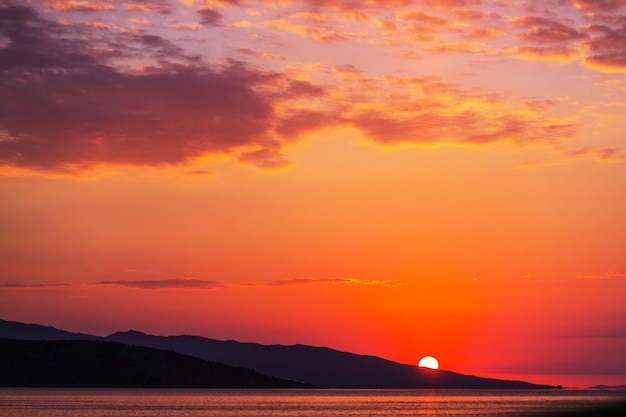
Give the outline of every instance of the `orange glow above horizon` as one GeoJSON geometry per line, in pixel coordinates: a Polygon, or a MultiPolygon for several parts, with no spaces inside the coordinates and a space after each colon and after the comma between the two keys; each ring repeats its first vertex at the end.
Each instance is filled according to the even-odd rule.
{"type": "Polygon", "coordinates": [[[483,2],[412,0],[355,2],[294,0],[285,2],[243,1],[75,2],[37,1],[0,5],[0,144],[0,318],[55,326],[66,330],[104,334],[132,328],[153,334],[186,334],[271,344],[310,344],[416,364],[418,352],[434,352],[450,371],[560,385],[626,383],[625,334],[626,248],[626,68],[622,59],[626,51],[626,7],[620,2],[483,2]]]}

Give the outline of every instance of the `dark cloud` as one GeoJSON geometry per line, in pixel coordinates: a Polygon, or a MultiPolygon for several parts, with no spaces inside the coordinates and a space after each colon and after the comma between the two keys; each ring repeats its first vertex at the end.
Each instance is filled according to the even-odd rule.
{"type": "MultiPolygon", "coordinates": [[[[0,36],[5,38],[8,42],[0,50],[0,70],[5,71],[9,70],[68,69],[75,67],[95,64],[95,58],[80,50],[80,42],[71,38],[58,38],[54,36],[64,31],[63,27],[57,23],[41,19],[34,10],[24,6],[17,6],[5,5],[0,7],[0,36]]],[[[18,81],[22,83],[27,75],[22,75],[18,81]]],[[[4,80],[4,84],[9,80],[4,80]]]]}
{"type": "Polygon", "coordinates": [[[587,67],[604,72],[626,72],[626,16],[608,12],[626,4],[626,2],[610,1],[578,1],[574,3],[579,9],[594,10],[586,16],[594,23],[578,28],[571,27],[560,21],[539,17],[523,17],[515,19],[515,26],[524,31],[518,37],[533,44],[533,46],[521,46],[513,49],[519,56],[532,59],[569,61],[580,58],[584,55],[583,62],[587,67]]]}
{"type": "Polygon", "coordinates": [[[1,89],[0,122],[11,138],[0,143],[0,160],[9,164],[36,169],[58,171],[70,171],[74,168],[85,169],[101,164],[117,164],[155,165],[184,163],[203,154],[229,152],[240,146],[254,144],[268,130],[267,121],[272,111],[270,104],[256,93],[240,77],[236,69],[228,68],[218,72],[182,68],[172,72],[142,75],[122,74],[108,67],[96,66],[73,74],[52,72],[27,84],[13,84],[1,89]]]}
{"type": "Polygon", "coordinates": [[[585,45],[588,50],[588,55],[584,61],[587,66],[603,71],[613,72],[626,72],[626,19],[622,19],[619,23],[622,23],[617,28],[605,25],[592,25],[589,29],[594,35],[585,45]]]}
{"type": "Polygon", "coordinates": [[[223,15],[219,11],[211,8],[205,9],[200,9],[196,12],[200,18],[200,23],[206,26],[218,26],[222,23],[223,15]]]}
{"type": "Polygon", "coordinates": [[[225,288],[224,284],[217,281],[212,281],[196,279],[174,279],[170,280],[127,280],[105,281],[96,282],[97,285],[104,285],[119,286],[143,289],[216,289],[225,288]]]}
{"type": "Polygon", "coordinates": [[[626,6],[626,0],[573,0],[573,4],[578,8],[582,10],[597,11],[612,11],[622,7],[626,6]]]}
{"type": "MultiPolygon", "coordinates": [[[[121,73],[130,73],[125,67],[132,63],[142,62],[144,68],[152,67],[152,72],[165,72],[164,69],[175,70],[175,67],[187,67],[201,64],[199,56],[187,54],[184,49],[164,38],[156,35],[138,33],[111,31],[107,30],[105,35],[99,38],[92,33],[84,36],[92,36],[89,42],[83,40],[79,47],[86,51],[96,60],[95,64],[110,67],[121,73]]],[[[74,72],[78,72],[81,68],[73,67],[74,72]]],[[[140,75],[137,71],[133,75],[140,75]]]]}
{"type": "Polygon", "coordinates": [[[273,138],[271,146],[266,146],[274,121],[273,100],[280,99],[280,95],[258,92],[257,87],[276,84],[285,81],[285,97],[320,95],[322,90],[306,82],[285,80],[279,75],[249,68],[243,63],[232,61],[221,67],[211,67],[190,56],[171,42],[159,36],[127,33],[112,35],[103,40],[80,26],[63,27],[42,18],[30,8],[10,5],[0,8],[0,34],[9,41],[0,51],[0,164],[42,171],[76,173],[102,165],[152,165],[183,164],[197,157],[212,154],[241,154],[241,160],[265,168],[281,167],[287,164],[280,153],[280,142],[273,138]],[[154,65],[142,71],[130,71],[120,64],[129,56],[140,57],[154,65]],[[98,46],[104,43],[114,50],[101,55],[98,46]]]}
{"type": "Polygon", "coordinates": [[[44,283],[35,284],[13,283],[0,283],[0,288],[25,288],[23,289],[30,288],[53,288],[66,287],[70,285],[65,283],[52,283],[48,284],[44,283]]]}
{"type": "Polygon", "coordinates": [[[516,20],[516,25],[521,28],[528,30],[520,36],[522,39],[536,43],[552,43],[576,41],[586,38],[585,34],[560,22],[540,17],[523,17],[516,20]]]}

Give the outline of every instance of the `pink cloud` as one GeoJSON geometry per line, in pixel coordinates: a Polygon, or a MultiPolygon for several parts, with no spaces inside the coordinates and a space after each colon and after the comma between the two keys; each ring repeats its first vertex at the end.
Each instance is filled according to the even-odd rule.
{"type": "Polygon", "coordinates": [[[169,2],[166,0],[129,0],[125,2],[125,6],[128,11],[135,12],[139,12],[152,11],[157,12],[163,15],[169,15],[172,11],[169,2]]]}
{"type": "Polygon", "coordinates": [[[582,10],[591,11],[612,11],[622,7],[626,6],[626,0],[572,0],[575,7],[582,10]]]}
{"type": "Polygon", "coordinates": [[[522,17],[515,21],[517,27],[527,30],[521,36],[522,39],[536,43],[548,43],[567,42],[580,40],[586,38],[586,35],[576,29],[554,20],[538,17],[522,17]]]}
{"type": "Polygon", "coordinates": [[[529,46],[523,46],[512,49],[518,57],[532,60],[555,61],[560,61],[567,62],[578,59],[582,56],[582,52],[577,48],[565,46],[547,46],[543,47],[529,46]]]}
{"type": "Polygon", "coordinates": [[[200,18],[200,23],[207,26],[218,26],[221,24],[223,17],[222,13],[215,9],[211,8],[207,8],[203,9],[200,9],[196,11],[200,18]]]}
{"type": "MultiPolygon", "coordinates": [[[[432,78],[409,78],[369,75],[348,64],[316,68],[316,77],[294,65],[287,73],[253,67],[243,62],[231,60],[221,65],[210,65],[172,41],[148,32],[136,34],[72,23],[60,24],[26,6],[0,7],[0,34],[8,40],[0,51],[0,165],[38,171],[77,175],[102,166],[152,166],[191,165],[195,160],[213,156],[227,156],[262,169],[281,169],[291,166],[284,147],[317,130],[341,126],[354,127],[374,143],[384,145],[412,144],[481,146],[504,141],[518,145],[561,141],[576,134],[576,123],[547,118],[545,112],[526,113],[514,110],[516,103],[478,90],[465,91],[432,78]]],[[[547,18],[525,17],[513,21],[522,32],[521,38],[533,44],[508,49],[526,59],[571,61],[582,56],[578,44],[587,39],[586,65],[603,69],[624,69],[626,36],[620,22],[589,26],[591,38],[572,26],[547,18]]],[[[418,10],[393,15],[405,36],[410,25],[424,26],[426,32],[444,30],[466,35],[470,30],[450,28],[454,13],[441,10],[430,13],[418,10]]],[[[490,55],[489,45],[464,41],[423,45],[422,51],[490,55]]],[[[501,15],[490,13],[468,13],[474,2],[459,1],[449,3],[465,9],[457,13],[468,19],[501,23],[501,15]]],[[[311,12],[298,14],[298,19],[309,23],[322,18],[323,27],[309,37],[333,34],[335,21],[311,12]]],[[[340,7],[330,0],[316,5],[349,9],[382,6],[383,2],[345,3],[340,7]]],[[[204,8],[197,13],[209,25],[219,24],[221,10],[204,8]]],[[[238,48],[240,54],[254,58],[263,56],[252,49],[238,48]]],[[[489,40],[501,32],[474,34],[489,40]]],[[[294,30],[306,30],[307,25],[298,26],[294,30]]]]}
{"type": "Polygon", "coordinates": [[[103,1],[92,1],[80,0],[76,1],[72,0],[69,1],[65,0],[48,0],[44,2],[45,6],[57,11],[67,11],[90,12],[100,11],[107,10],[112,10],[115,8],[111,3],[103,1]]]}
{"type": "Polygon", "coordinates": [[[588,51],[588,55],[584,60],[585,65],[591,68],[606,72],[626,72],[626,20],[622,20],[617,28],[604,25],[592,25],[590,29],[594,34],[589,41],[584,44],[588,51]]]}

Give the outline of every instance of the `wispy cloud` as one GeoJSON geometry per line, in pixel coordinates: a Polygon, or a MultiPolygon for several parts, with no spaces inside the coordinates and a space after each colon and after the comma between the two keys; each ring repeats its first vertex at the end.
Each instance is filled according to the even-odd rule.
{"type": "Polygon", "coordinates": [[[96,285],[104,285],[128,287],[151,290],[160,289],[218,289],[225,288],[224,284],[218,281],[203,280],[197,279],[173,279],[169,280],[126,280],[104,281],[95,282],[96,285]]]}
{"type": "Polygon", "coordinates": [[[585,275],[579,276],[579,278],[584,279],[600,279],[621,278],[626,278],[626,272],[607,272],[607,273],[595,275],[585,275]]]}
{"type": "Polygon", "coordinates": [[[172,13],[172,10],[168,0],[131,0],[125,3],[125,7],[128,11],[133,12],[140,12],[153,11],[158,13],[162,15],[168,15],[172,13]]]}
{"type": "Polygon", "coordinates": [[[91,1],[81,0],[77,1],[73,0],[45,0],[45,5],[50,8],[57,11],[65,11],[88,12],[93,12],[107,10],[112,10],[115,8],[111,3],[103,1],[91,1]]]}
{"type": "Polygon", "coordinates": [[[581,50],[579,48],[566,46],[555,46],[542,47],[532,46],[521,46],[509,50],[519,58],[537,61],[555,61],[568,62],[580,59],[583,55],[581,50]]]}
{"type": "MultiPolygon", "coordinates": [[[[354,278],[297,278],[291,279],[273,280],[275,281],[243,284],[227,284],[220,281],[196,279],[173,279],[151,280],[112,280],[98,281],[89,285],[106,286],[115,286],[149,290],[172,289],[204,289],[208,290],[244,287],[280,287],[295,286],[318,285],[354,285],[388,287],[399,287],[407,284],[402,282],[391,280],[374,280],[354,278]]],[[[69,287],[81,287],[81,284],[56,283],[0,283],[0,288],[31,289],[37,289],[69,287]]]]}
{"type": "Polygon", "coordinates": [[[22,288],[26,289],[31,288],[52,288],[67,287],[71,285],[66,283],[35,283],[31,284],[21,283],[0,283],[0,288],[22,288]]]}
{"type": "Polygon", "coordinates": [[[294,279],[275,280],[268,283],[269,286],[290,286],[313,285],[319,284],[330,285],[344,284],[353,285],[378,286],[385,287],[396,287],[405,285],[404,283],[392,280],[372,280],[353,278],[298,278],[294,279]]]}
{"type": "Polygon", "coordinates": [[[626,6],[626,1],[622,0],[573,0],[573,4],[574,4],[576,8],[587,11],[612,11],[622,7],[626,6]]]}

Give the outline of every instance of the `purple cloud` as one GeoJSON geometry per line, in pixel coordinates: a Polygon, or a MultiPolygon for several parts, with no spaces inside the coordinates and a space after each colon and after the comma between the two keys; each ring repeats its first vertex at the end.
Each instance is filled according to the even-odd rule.
{"type": "Polygon", "coordinates": [[[0,8],[0,35],[8,40],[0,50],[0,164],[39,171],[77,173],[103,165],[133,165],[156,166],[182,164],[206,155],[240,155],[242,161],[269,169],[285,166],[280,151],[282,141],[273,131],[275,121],[274,105],[276,101],[321,94],[321,90],[308,83],[290,80],[278,74],[251,68],[240,62],[232,61],[220,66],[210,66],[163,37],[147,34],[111,33],[76,24],[61,25],[44,18],[32,9],[24,6],[5,5],[0,8]],[[130,59],[143,59],[149,65],[133,70],[126,62],[130,59]],[[284,96],[258,88],[267,85],[286,92],[284,96]]]}
{"type": "Polygon", "coordinates": [[[200,18],[200,23],[206,26],[218,26],[222,23],[223,15],[219,11],[212,8],[208,8],[204,9],[200,9],[196,11],[196,12],[200,18]]]}
{"type": "Polygon", "coordinates": [[[37,283],[33,284],[17,283],[0,283],[0,288],[54,288],[65,287],[70,286],[70,284],[62,283],[37,283]]]}

